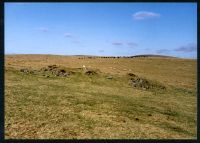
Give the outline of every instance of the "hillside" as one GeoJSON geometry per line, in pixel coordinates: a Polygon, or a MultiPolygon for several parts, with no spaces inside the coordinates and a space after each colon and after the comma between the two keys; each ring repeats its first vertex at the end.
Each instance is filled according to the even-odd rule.
{"type": "Polygon", "coordinates": [[[44,55],[7,55],[5,58],[5,138],[8,139],[39,139],[103,139],[107,138],[116,139],[193,139],[197,137],[197,78],[197,61],[195,60],[156,56],[156,58],[151,56],[132,58],[84,58],[81,56],[66,56],[44,55]]]}

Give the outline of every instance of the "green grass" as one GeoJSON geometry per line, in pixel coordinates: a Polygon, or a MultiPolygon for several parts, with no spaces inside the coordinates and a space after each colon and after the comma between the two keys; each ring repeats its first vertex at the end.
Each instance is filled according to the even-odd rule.
{"type": "Polygon", "coordinates": [[[47,78],[39,75],[23,74],[16,70],[8,70],[5,74],[6,83],[5,88],[5,135],[6,139],[10,138],[15,139],[85,139],[98,139],[102,138],[123,139],[178,139],[176,138],[192,139],[196,138],[197,134],[196,129],[197,122],[196,115],[196,92],[181,88],[177,88],[173,86],[168,86],[167,90],[163,91],[156,90],[154,91],[146,91],[131,87],[127,76],[117,75],[112,75],[113,79],[106,79],[106,74],[102,73],[94,76],[87,76],[81,73],[67,78],[59,77],[53,77],[47,78]]]}

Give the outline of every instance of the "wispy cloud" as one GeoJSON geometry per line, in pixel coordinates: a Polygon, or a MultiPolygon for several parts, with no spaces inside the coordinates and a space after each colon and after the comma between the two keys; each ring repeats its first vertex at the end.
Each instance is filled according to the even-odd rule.
{"type": "Polygon", "coordinates": [[[111,43],[113,44],[111,45],[118,46],[124,46],[122,45],[126,46],[126,45],[130,48],[134,48],[138,46],[138,44],[134,42],[124,42],[116,41],[111,43]]]}
{"type": "Polygon", "coordinates": [[[68,38],[71,38],[72,36],[72,34],[70,33],[64,33],[64,36],[68,38]]]}
{"type": "Polygon", "coordinates": [[[137,47],[139,45],[136,43],[132,42],[128,42],[127,45],[132,48],[137,47]]]}
{"type": "Polygon", "coordinates": [[[121,42],[113,42],[112,45],[119,46],[123,45],[123,43],[121,42]]]}
{"type": "Polygon", "coordinates": [[[184,53],[196,51],[197,49],[197,45],[194,43],[189,43],[189,44],[182,46],[176,49],[174,49],[174,51],[181,52],[186,52],[184,53]]]}
{"type": "Polygon", "coordinates": [[[162,16],[160,14],[152,12],[146,11],[138,11],[140,12],[135,12],[137,13],[133,14],[133,18],[136,20],[142,20],[152,18],[156,18],[162,16]]]}
{"type": "Polygon", "coordinates": [[[105,51],[103,50],[99,50],[100,53],[103,53],[105,51]]]}
{"type": "Polygon", "coordinates": [[[76,44],[78,44],[82,42],[79,40],[73,40],[75,41],[71,41],[76,44]]]}
{"type": "Polygon", "coordinates": [[[171,51],[167,49],[160,49],[156,51],[156,53],[161,54],[169,53],[171,51]]]}
{"type": "Polygon", "coordinates": [[[36,30],[43,32],[49,32],[49,29],[45,27],[38,27],[40,28],[36,28],[36,30]]]}

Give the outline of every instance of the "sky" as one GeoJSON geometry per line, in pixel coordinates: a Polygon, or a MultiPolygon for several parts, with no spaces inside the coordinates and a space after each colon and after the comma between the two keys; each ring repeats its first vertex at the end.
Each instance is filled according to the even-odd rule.
{"type": "Polygon", "coordinates": [[[5,54],[43,54],[66,55],[85,55],[108,56],[130,56],[144,54],[155,54],[173,56],[184,58],[197,58],[197,3],[133,3],[5,3],[5,10],[4,14],[5,20],[4,36],[5,44],[5,54]]]}

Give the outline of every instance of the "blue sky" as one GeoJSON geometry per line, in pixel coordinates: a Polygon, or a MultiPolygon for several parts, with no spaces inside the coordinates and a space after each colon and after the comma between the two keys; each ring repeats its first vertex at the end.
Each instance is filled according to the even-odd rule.
{"type": "Polygon", "coordinates": [[[128,56],[142,54],[158,54],[174,56],[186,58],[197,58],[197,3],[5,3],[5,54],[44,54],[67,55],[89,55],[112,56],[128,56]]]}

